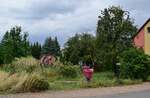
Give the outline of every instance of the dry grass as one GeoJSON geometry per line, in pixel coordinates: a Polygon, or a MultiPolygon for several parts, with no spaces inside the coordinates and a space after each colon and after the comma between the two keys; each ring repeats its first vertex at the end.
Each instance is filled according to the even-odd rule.
{"type": "Polygon", "coordinates": [[[29,56],[29,57],[16,58],[12,63],[12,64],[16,66],[25,65],[29,65],[33,66],[34,65],[38,65],[39,64],[38,60],[34,59],[34,58],[29,56]]]}
{"type": "Polygon", "coordinates": [[[127,80],[122,79],[122,80],[118,82],[114,76],[115,75],[111,72],[108,72],[94,73],[91,83],[88,83],[83,80],[84,78],[79,67],[77,70],[77,71],[79,75],[75,78],[68,78],[68,73],[66,78],[60,73],[61,66],[65,66],[60,62],[58,61],[54,63],[54,65],[50,67],[51,66],[41,68],[40,64],[39,66],[39,61],[31,57],[27,57],[25,58],[16,59],[12,64],[6,65],[4,65],[4,68],[1,68],[0,75],[0,93],[3,92],[7,93],[8,92],[14,93],[19,92],[27,92],[33,90],[32,86],[33,87],[36,87],[34,88],[41,86],[44,88],[45,85],[47,85],[47,81],[45,82],[43,82],[43,77],[47,79],[50,85],[50,89],[59,90],[81,88],[90,88],[103,87],[121,85],[126,85],[140,83],[142,82],[138,80],[137,81],[133,80],[125,79],[127,80]],[[76,81],[74,82],[66,82],[68,81],[76,81]],[[34,84],[34,81],[38,81],[36,82],[34,84]],[[33,82],[33,86],[32,84],[33,82]],[[41,84],[42,82],[42,86],[41,84]]]}
{"type": "Polygon", "coordinates": [[[46,85],[44,84],[40,84],[42,83],[47,83],[46,86],[48,83],[44,81],[42,77],[38,74],[36,73],[32,73],[32,74],[24,72],[20,73],[16,73],[11,75],[11,74],[4,72],[1,71],[0,73],[0,77],[3,77],[1,78],[0,79],[0,92],[5,93],[12,92],[10,93],[15,92],[13,93],[20,92],[27,92],[33,90],[34,90],[34,88],[38,87],[37,90],[38,92],[38,88],[40,88],[39,91],[43,88],[41,87],[45,87],[42,85],[46,85]],[[39,85],[38,83],[39,81],[40,83],[39,85]]]}
{"type": "Polygon", "coordinates": [[[6,91],[12,88],[12,86],[16,85],[18,81],[19,77],[18,78],[19,74],[15,74],[11,75],[7,73],[6,74],[2,73],[4,74],[0,74],[0,77],[2,77],[4,78],[0,80],[0,91],[3,91],[1,92],[6,91]]]}

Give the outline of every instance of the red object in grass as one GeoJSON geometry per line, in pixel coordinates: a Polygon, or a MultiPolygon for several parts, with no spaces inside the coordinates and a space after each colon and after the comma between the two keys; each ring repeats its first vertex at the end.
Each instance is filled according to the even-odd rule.
{"type": "Polygon", "coordinates": [[[94,70],[88,66],[85,65],[83,68],[83,73],[86,78],[86,79],[90,81],[92,77],[94,70]]]}

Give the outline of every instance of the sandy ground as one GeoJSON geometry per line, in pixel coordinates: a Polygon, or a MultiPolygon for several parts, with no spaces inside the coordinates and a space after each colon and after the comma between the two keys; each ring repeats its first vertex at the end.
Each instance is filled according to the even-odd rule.
{"type": "Polygon", "coordinates": [[[90,89],[81,89],[77,90],[65,91],[51,91],[36,93],[28,93],[14,94],[4,95],[0,95],[0,98],[84,98],[96,96],[101,96],[112,95],[125,93],[132,92],[138,92],[143,91],[150,90],[150,83],[142,83],[144,84],[134,85],[127,86],[113,87],[98,88],[90,89]]]}

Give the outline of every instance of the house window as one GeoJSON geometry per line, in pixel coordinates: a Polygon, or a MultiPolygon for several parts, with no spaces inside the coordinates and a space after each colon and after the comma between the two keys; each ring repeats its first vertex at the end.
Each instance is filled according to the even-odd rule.
{"type": "Polygon", "coordinates": [[[150,32],[150,27],[147,27],[147,30],[149,34],[150,32]]]}

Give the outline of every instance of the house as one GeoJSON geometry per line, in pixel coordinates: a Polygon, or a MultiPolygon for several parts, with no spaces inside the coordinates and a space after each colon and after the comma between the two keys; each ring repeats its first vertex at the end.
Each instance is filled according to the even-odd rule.
{"type": "Polygon", "coordinates": [[[146,54],[150,55],[150,18],[149,18],[138,31],[136,35],[134,36],[133,41],[134,45],[138,48],[140,48],[144,50],[145,54],[146,54]]]}

